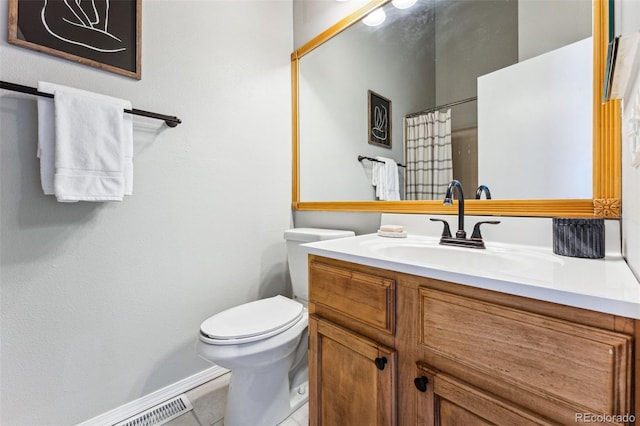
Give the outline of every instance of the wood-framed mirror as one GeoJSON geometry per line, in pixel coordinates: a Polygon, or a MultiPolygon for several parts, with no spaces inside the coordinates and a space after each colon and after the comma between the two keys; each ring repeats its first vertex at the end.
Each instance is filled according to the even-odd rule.
{"type": "MultiPolygon", "coordinates": [[[[594,216],[616,218],[620,216],[621,187],[620,132],[620,101],[601,102],[609,36],[609,0],[592,0],[593,74],[592,198],[524,199],[465,200],[466,214],[478,215],[557,217],[590,217],[594,216]]],[[[300,198],[300,148],[299,77],[300,59],[359,21],[373,10],[386,4],[391,0],[374,0],[332,26],[292,53],[291,59],[292,81],[292,126],[293,152],[292,173],[292,209],[299,210],[367,212],[454,214],[457,207],[445,207],[440,200],[418,201],[314,201],[300,198]]]]}

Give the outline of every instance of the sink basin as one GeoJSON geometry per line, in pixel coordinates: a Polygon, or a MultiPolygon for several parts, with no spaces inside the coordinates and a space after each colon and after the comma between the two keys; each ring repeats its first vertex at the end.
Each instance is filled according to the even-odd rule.
{"type": "Polygon", "coordinates": [[[478,249],[439,245],[437,239],[407,240],[394,239],[390,241],[379,239],[370,242],[369,250],[375,255],[383,259],[406,262],[412,264],[455,272],[473,273],[482,276],[520,277],[549,283],[553,280],[554,271],[562,266],[564,261],[556,256],[531,249],[517,249],[507,246],[493,245],[485,249],[478,249]]]}

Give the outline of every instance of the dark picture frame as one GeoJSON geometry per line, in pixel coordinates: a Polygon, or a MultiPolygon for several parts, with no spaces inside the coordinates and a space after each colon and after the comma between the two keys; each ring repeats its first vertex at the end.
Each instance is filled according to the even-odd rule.
{"type": "Polygon", "coordinates": [[[392,127],[391,101],[388,99],[368,89],[368,143],[388,148],[392,148],[392,135],[391,131],[392,127]]]}
{"type": "Polygon", "coordinates": [[[81,3],[58,0],[9,0],[8,31],[8,42],[12,44],[137,79],[141,79],[141,0],[97,0],[81,3]]]}

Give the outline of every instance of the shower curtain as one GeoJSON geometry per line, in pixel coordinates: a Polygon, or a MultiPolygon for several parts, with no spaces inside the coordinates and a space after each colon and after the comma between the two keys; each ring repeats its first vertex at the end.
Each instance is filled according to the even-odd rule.
{"type": "Polygon", "coordinates": [[[451,108],[444,112],[436,111],[405,119],[406,143],[406,200],[424,200],[443,199],[448,185],[453,178],[451,135],[451,108]]]}

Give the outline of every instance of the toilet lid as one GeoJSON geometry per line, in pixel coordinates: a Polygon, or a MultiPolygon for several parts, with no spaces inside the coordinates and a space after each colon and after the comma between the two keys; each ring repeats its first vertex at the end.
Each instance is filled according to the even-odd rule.
{"type": "Polygon", "coordinates": [[[290,327],[302,317],[303,311],[303,305],[291,299],[281,296],[270,297],[231,308],[210,317],[201,324],[201,332],[204,336],[218,340],[231,340],[235,343],[254,341],[274,335],[290,327]]]}

